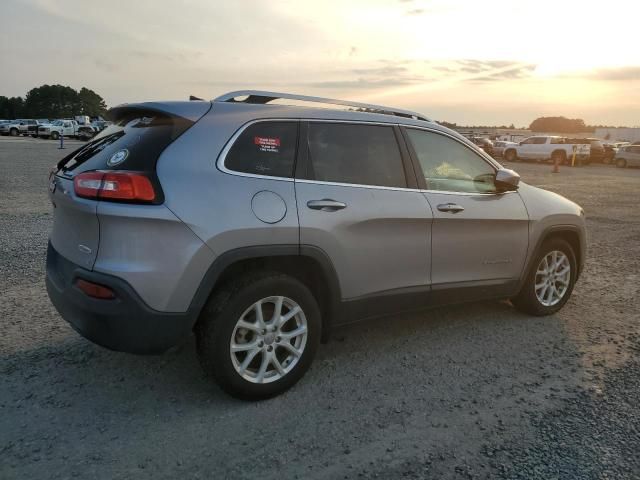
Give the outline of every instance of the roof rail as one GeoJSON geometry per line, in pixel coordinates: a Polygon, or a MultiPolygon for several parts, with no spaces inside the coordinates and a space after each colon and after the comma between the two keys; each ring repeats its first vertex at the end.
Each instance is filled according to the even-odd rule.
{"type": "Polygon", "coordinates": [[[425,121],[431,121],[430,119],[416,112],[377,105],[319,97],[265,91],[251,90],[243,90],[241,91],[235,91],[224,94],[214,99],[213,102],[223,102],[257,104],[265,104],[274,100],[281,99],[288,99],[309,102],[352,107],[359,111],[397,116],[425,121]],[[248,97],[242,100],[236,100],[237,97],[248,97]]]}

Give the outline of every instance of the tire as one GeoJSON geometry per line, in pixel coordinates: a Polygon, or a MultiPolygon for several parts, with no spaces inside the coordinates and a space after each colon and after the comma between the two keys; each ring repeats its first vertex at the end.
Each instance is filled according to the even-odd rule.
{"type": "Polygon", "coordinates": [[[561,151],[556,151],[552,153],[551,160],[554,166],[557,160],[559,165],[564,165],[567,161],[566,155],[565,152],[561,151]]]}
{"type": "MultiPolygon", "coordinates": [[[[569,243],[560,238],[551,238],[543,243],[532,262],[521,290],[516,297],[511,299],[512,304],[519,310],[527,314],[538,316],[552,315],[561,309],[570,297],[575,284],[577,272],[577,264],[575,254],[569,243]],[[547,256],[552,256],[553,252],[562,253],[566,261],[554,271],[558,273],[562,272],[568,265],[569,269],[568,275],[564,277],[565,286],[562,282],[555,280],[550,280],[555,293],[545,290],[543,286],[536,292],[536,281],[540,284],[544,278],[539,272],[547,256]],[[547,296],[545,292],[549,292],[549,296],[558,294],[559,298],[552,298],[552,302],[544,303],[539,297],[540,293],[544,300],[547,296]],[[556,289],[559,285],[560,290],[556,289]]],[[[558,262],[563,257],[557,255],[558,262]]]]}
{"type": "Polygon", "coordinates": [[[58,140],[60,136],[59,132],[55,131],[51,133],[50,138],[54,140],[58,140]]]}
{"type": "Polygon", "coordinates": [[[312,362],[321,339],[321,322],[320,309],[311,291],[301,282],[290,276],[274,272],[251,273],[225,286],[208,301],[195,329],[198,358],[204,371],[214,379],[224,391],[237,398],[248,400],[265,399],[279,394],[290,388],[305,374],[312,362]],[[281,325],[281,329],[271,332],[262,329],[256,316],[256,303],[262,301],[261,311],[267,328],[271,328],[278,297],[282,299],[282,312],[286,307],[288,314],[298,307],[301,311],[281,325]],[[232,354],[231,347],[232,340],[238,347],[255,343],[256,347],[232,354]],[[288,340],[279,337],[299,330],[306,323],[306,331],[288,340]],[[290,349],[283,346],[287,343],[302,353],[295,356],[290,349]],[[238,325],[241,320],[252,327],[244,328],[238,325]],[[260,373],[266,360],[266,370],[260,380],[260,373]],[[278,370],[273,362],[274,356],[282,371],[278,370]],[[248,361],[243,377],[240,369],[248,361]]]}
{"type": "Polygon", "coordinates": [[[625,168],[627,165],[627,163],[625,159],[623,158],[618,158],[615,163],[616,163],[616,167],[621,168],[625,168]]]}
{"type": "Polygon", "coordinates": [[[504,154],[504,160],[506,161],[513,162],[517,161],[517,154],[515,150],[511,149],[508,149],[504,154]]]}
{"type": "Polygon", "coordinates": [[[19,133],[17,129],[13,128],[11,129],[10,130],[10,136],[15,137],[19,135],[19,133]]]}

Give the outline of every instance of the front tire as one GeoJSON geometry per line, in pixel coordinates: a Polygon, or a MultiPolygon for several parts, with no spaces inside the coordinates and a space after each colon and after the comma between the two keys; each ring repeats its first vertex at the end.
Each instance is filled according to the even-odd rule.
{"type": "Polygon", "coordinates": [[[627,165],[626,160],[622,158],[620,158],[616,160],[616,167],[621,168],[625,168],[627,165]]]}
{"type": "Polygon", "coordinates": [[[60,136],[61,135],[57,132],[55,131],[51,133],[50,138],[54,140],[58,140],[60,136]]]}
{"type": "Polygon", "coordinates": [[[317,350],[321,336],[321,321],[320,310],[314,296],[306,286],[295,278],[279,273],[253,273],[239,279],[224,287],[209,300],[195,328],[198,358],[205,372],[213,377],[223,390],[235,397],[247,400],[265,399],[279,394],[290,388],[303,376],[310,366],[317,350]]]}
{"type": "Polygon", "coordinates": [[[10,130],[10,136],[15,137],[19,135],[19,133],[17,129],[13,128],[11,129],[10,130]]]}
{"type": "Polygon", "coordinates": [[[575,254],[569,243],[559,238],[553,238],[544,242],[533,261],[525,279],[522,289],[511,301],[518,310],[531,315],[542,316],[554,314],[561,309],[568,300],[574,287],[577,275],[577,264],[575,254]]]}

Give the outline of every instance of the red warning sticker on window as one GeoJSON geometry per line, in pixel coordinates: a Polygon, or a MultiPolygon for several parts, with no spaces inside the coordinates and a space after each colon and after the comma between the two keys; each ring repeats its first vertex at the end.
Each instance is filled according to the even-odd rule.
{"type": "Polygon", "coordinates": [[[271,152],[278,152],[280,145],[280,138],[274,137],[264,137],[254,136],[254,144],[259,146],[260,151],[271,152]]]}

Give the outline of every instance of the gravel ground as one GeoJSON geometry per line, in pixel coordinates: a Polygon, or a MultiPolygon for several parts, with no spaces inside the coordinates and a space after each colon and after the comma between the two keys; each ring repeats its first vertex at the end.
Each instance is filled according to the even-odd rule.
{"type": "Polygon", "coordinates": [[[640,278],[640,171],[597,166],[564,170],[553,176],[548,165],[514,164],[525,181],[562,194],[584,206],[588,218],[589,251],[586,269],[566,307],[555,316],[535,319],[516,312],[507,302],[483,302],[376,320],[337,329],[330,344],[322,346],[312,368],[298,385],[280,397],[259,403],[240,402],[227,396],[203,378],[194,354],[193,340],[163,356],[141,357],[111,352],[87,342],[68,327],[47,300],[43,279],[47,234],[51,225],[50,205],[46,197],[47,171],[62,154],[51,141],[0,138],[0,479],[83,478],[314,478],[395,478],[640,479],[640,299],[638,286],[640,278]]]}

